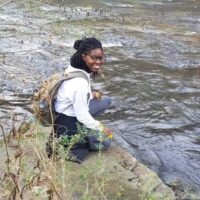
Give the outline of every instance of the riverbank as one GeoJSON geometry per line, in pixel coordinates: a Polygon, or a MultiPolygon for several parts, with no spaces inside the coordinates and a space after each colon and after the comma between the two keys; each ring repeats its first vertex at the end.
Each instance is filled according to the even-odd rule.
{"type": "Polygon", "coordinates": [[[80,199],[88,200],[97,199],[107,199],[145,200],[153,199],[158,200],[171,200],[175,199],[173,191],[162,182],[155,173],[150,170],[122,149],[113,144],[111,148],[106,152],[91,152],[85,161],[81,165],[61,159],[48,159],[45,150],[45,146],[50,130],[39,126],[30,127],[25,124],[6,138],[6,143],[1,141],[0,148],[2,161],[0,165],[1,187],[0,199],[6,199],[10,198],[15,199],[80,199]]]}

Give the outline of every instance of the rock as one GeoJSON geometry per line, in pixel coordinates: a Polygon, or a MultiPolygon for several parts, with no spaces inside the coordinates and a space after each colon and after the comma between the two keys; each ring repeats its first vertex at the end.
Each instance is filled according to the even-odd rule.
{"type": "MultiPolygon", "coordinates": [[[[110,178],[109,183],[110,187],[109,188],[109,192],[116,193],[116,188],[120,185],[123,190],[122,194],[122,199],[131,200],[147,199],[151,197],[151,199],[162,200],[162,199],[167,200],[171,200],[175,199],[173,191],[163,183],[155,173],[142,164],[129,154],[122,149],[112,144],[112,147],[107,151],[101,153],[101,161],[106,165],[106,169],[110,178]]],[[[98,153],[94,152],[89,155],[82,165],[86,167],[95,168],[97,162],[99,158],[98,153]]]]}

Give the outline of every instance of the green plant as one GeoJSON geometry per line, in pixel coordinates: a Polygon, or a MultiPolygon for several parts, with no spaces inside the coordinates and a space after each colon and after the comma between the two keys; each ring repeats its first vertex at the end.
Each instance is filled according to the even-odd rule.
{"type": "Polygon", "coordinates": [[[49,136],[46,132],[51,132],[50,129],[45,129],[37,124],[30,124],[29,128],[21,126],[19,128],[15,128],[15,134],[5,138],[3,147],[6,149],[7,155],[4,160],[4,167],[2,171],[4,178],[1,183],[1,192],[5,198],[22,199],[30,198],[41,199],[81,199],[85,200],[102,199],[109,199],[109,196],[113,196],[110,199],[120,199],[122,191],[120,184],[117,184],[115,192],[111,194],[109,192],[109,183],[110,179],[109,172],[107,169],[108,163],[102,155],[100,150],[97,154],[96,152],[97,157],[92,164],[92,166],[81,165],[67,161],[69,150],[76,142],[85,141],[85,137],[89,134],[85,127],[78,126],[79,134],[76,134],[72,137],[53,138],[53,142],[57,153],[49,159],[47,155],[45,147],[49,136]],[[16,145],[13,146],[14,142],[16,145]]]}

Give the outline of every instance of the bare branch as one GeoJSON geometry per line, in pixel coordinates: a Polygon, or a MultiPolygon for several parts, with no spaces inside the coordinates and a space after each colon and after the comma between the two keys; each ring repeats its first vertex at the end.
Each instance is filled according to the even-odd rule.
{"type": "Polygon", "coordinates": [[[10,159],[8,149],[6,138],[4,130],[2,124],[0,124],[1,129],[3,134],[3,137],[6,149],[7,159],[7,168],[8,172],[10,172],[10,168],[9,163],[10,165],[10,159]]]}
{"type": "Polygon", "coordinates": [[[10,0],[5,3],[1,5],[0,4],[0,8],[1,8],[12,2],[14,0],[10,0]]]}

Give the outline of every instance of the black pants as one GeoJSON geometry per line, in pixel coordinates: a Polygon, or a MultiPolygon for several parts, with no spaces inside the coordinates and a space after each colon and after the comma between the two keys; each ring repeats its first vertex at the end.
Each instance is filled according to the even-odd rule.
{"type": "MultiPolygon", "coordinates": [[[[101,143],[99,142],[98,135],[99,132],[97,130],[96,134],[91,135],[84,138],[84,141],[75,143],[71,149],[70,147],[70,152],[75,159],[80,162],[84,159],[89,152],[89,151],[104,150],[108,149],[111,143],[111,141],[106,139],[105,141],[101,141],[101,143]]],[[[54,137],[59,138],[65,135],[72,136],[77,133],[78,133],[77,127],[77,123],[78,123],[80,127],[84,125],[77,121],[77,117],[73,117],[67,116],[61,113],[57,113],[56,120],[55,118],[54,125],[54,137]]],[[[110,106],[111,100],[109,97],[106,96],[101,98],[101,100],[91,100],[89,105],[91,116],[96,116],[102,113],[110,106]]],[[[51,146],[49,141],[49,143],[47,143],[47,149],[49,156],[52,154],[52,150],[51,146]]],[[[50,137],[50,141],[52,141],[52,134],[50,137]]],[[[88,129],[88,133],[89,132],[93,130],[88,129]]]]}
{"type": "MultiPolygon", "coordinates": [[[[79,122],[78,121],[76,117],[73,117],[67,116],[61,113],[56,113],[56,118],[54,124],[54,136],[55,138],[59,138],[62,136],[69,135],[67,136],[72,136],[78,132],[77,129],[77,123],[81,126],[83,125],[79,122]]],[[[73,160],[77,162],[82,162],[83,160],[89,152],[88,142],[86,137],[84,138],[82,138],[82,142],[78,142],[76,143],[71,147],[69,152],[71,157],[71,160],[73,160]]],[[[47,144],[47,150],[49,157],[53,153],[52,150],[52,145],[53,135],[51,135],[47,144]]]]}

